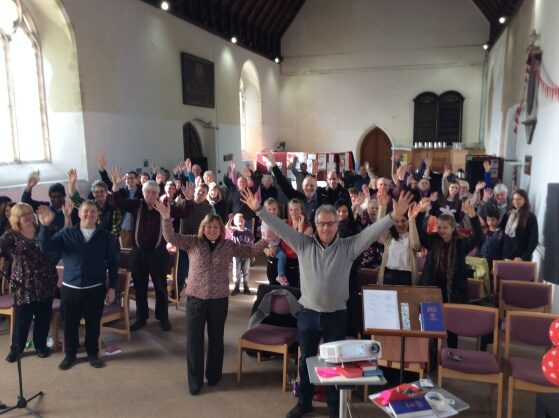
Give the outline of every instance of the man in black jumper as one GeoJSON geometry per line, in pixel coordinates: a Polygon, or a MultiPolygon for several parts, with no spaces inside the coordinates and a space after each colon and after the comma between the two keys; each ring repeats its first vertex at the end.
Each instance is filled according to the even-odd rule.
{"type": "Polygon", "coordinates": [[[104,302],[111,303],[115,300],[115,287],[118,271],[118,255],[112,234],[96,226],[99,211],[94,203],[86,201],[80,207],[78,213],[80,224],[70,228],[65,228],[56,233],[49,227],[56,214],[45,206],[40,206],[38,210],[39,220],[42,226],[39,233],[39,240],[44,250],[57,250],[61,252],[64,262],[64,273],[61,291],[61,310],[64,320],[64,340],[66,356],[58,367],[62,370],[68,370],[76,361],[76,355],[79,345],[79,338],[78,334],[81,317],[85,319],[86,334],[85,345],[90,365],[95,368],[101,368],[104,364],[98,357],[98,341],[100,333],[100,324],[104,302]],[[106,284],[107,270],[109,279],[107,289],[106,284]]]}
{"type": "MultiPolygon", "coordinates": [[[[146,325],[149,314],[147,298],[149,277],[151,277],[156,296],[156,303],[155,316],[164,331],[170,331],[172,327],[168,318],[168,299],[166,275],[169,270],[170,259],[161,230],[161,218],[159,213],[155,208],[155,202],[159,197],[159,185],[153,180],[146,181],[142,186],[143,200],[127,199],[117,192],[120,183],[123,179],[123,171],[117,167],[113,167],[110,171],[113,183],[112,187],[115,205],[123,212],[130,212],[132,216],[133,248],[130,258],[130,270],[133,280],[136,299],[136,320],[130,327],[130,331],[136,331],[146,325]]],[[[189,216],[193,204],[191,200],[184,200],[179,204],[171,207],[171,217],[177,219],[189,216]]],[[[193,191],[192,186],[185,186],[186,197],[191,199],[193,191]]]]}

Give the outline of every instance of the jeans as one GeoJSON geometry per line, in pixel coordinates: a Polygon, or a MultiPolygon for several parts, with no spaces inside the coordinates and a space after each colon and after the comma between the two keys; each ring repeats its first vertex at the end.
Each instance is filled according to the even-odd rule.
{"type": "MultiPolygon", "coordinates": [[[[335,341],[344,340],[346,335],[347,315],[347,310],[342,310],[329,313],[323,313],[308,309],[302,308],[299,312],[297,321],[298,337],[301,350],[301,357],[299,363],[300,387],[299,404],[306,405],[311,405],[314,392],[314,386],[310,383],[306,359],[317,355],[321,336],[325,343],[335,341]]],[[[327,404],[330,411],[337,411],[339,408],[339,395],[334,386],[327,386],[327,404]]]]}
{"type": "Polygon", "coordinates": [[[250,258],[241,259],[237,257],[233,257],[233,270],[232,272],[234,284],[238,288],[242,282],[244,286],[248,286],[248,280],[250,272],[250,258]]]}
{"type": "Polygon", "coordinates": [[[277,272],[278,276],[285,276],[286,274],[286,264],[287,256],[285,252],[279,247],[280,246],[276,247],[276,258],[278,259],[277,266],[277,272]]]}

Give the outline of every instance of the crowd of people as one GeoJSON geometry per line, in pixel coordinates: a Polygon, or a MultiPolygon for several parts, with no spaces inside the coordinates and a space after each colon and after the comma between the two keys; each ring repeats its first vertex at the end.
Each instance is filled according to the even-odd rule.
{"type": "MultiPolygon", "coordinates": [[[[85,347],[91,367],[103,367],[98,355],[99,322],[104,303],[113,303],[120,248],[131,248],[130,270],[136,295],[136,317],[130,328],[133,332],[148,325],[148,282],[151,277],[156,295],[155,317],[163,331],[170,331],[166,275],[171,268],[169,250],[178,252],[178,296],[186,297],[188,387],[193,396],[200,392],[206,379],[209,386],[217,385],[222,374],[224,332],[229,296],[250,295],[249,279],[251,259],[263,251],[267,257],[267,275],[270,285],[299,287],[301,294],[297,326],[302,359],[299,363],[301,387],[298,403],[288,414],[288,418],[300,417],[311,411],[313,388],[308,379],[305,359],[316,354],[321,337],[324,343],[362,334],[361,300],[357,274],[362,267],[378,270],[378,284],[440,287],[445,303],[469,303],[466,256],[474,251],[490,263],[498,259],[530,260],[538,242],[538,225],[525,190],[515,190],[510,197],[506,186],[491,179],[490,166],[485,165],[486,177],[473,188],[446,164],[440,182],[432,182],[431,157],[426,155],[420,167],[398,162],[391,178],[377,177],[367,162],[354,172],[325,172],[326,186],[318,186],[316,164],[307,172],[307,163],[294,161],[288,168],[294,175],[295,185],[278,165],[271,151],[263,154],[271,173],[261,173],[246,166],[239,171],[232,161],[220,187],[215,174],[186,159],[170,170],[153,166],[151,172],[124,171],[116,165],[107,171],[105,154],[98,155],[99,174],[86,197],[77,191],[78,172],[73,168],[68,174],[68,196],[64,185],[56,183],[49,186],[49,202],[34,201],[32,191],[39,181],[36,172],[29,178],[19,204],[0,196],[0,252],[3,274],[10,278],[16,297],[16,329],[6,361],[14,362],[23,351],[32,320],[34,348],[41,359],[51,354],[47,344],[53,297],[60,297],[64,328],[64,358],[58,367],[63,371],[75,365],[78,346],[78,327],[82,317],[86,323],[85,347]],[[56,265],[64,264],[63,283],[58,290],[56,265]],[[204,334],[207,327],[208,340],[207,359],[204,363],[204,334]],[[229,290],[229,271],[232,270],[233,290],[229,290]],[[425,260],[422,270],[418,265],[418,254],[425,260]]],[[[335,416],[339,399],[331,389],[327,396],[330,415],[335,416]]]]}

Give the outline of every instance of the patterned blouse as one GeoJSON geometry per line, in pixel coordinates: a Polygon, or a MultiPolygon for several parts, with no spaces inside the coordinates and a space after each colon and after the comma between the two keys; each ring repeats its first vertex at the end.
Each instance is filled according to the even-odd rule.
{"type": "Polygon", "coordinates": [[[43,252],[40,247],[38,239],[29,239],[22,235],[12,230],[7,230],[0,238],[0,254],[7,256],[11,259],[11,278],[19,284],[15,290],[17,306],[43,300],[54,297],[58,278],[56,269],[47,253],[43,252]]]}
{"type": "Polygon", "coordinates": [[[173,232],[171,220],[162,220],[163,235],[166,240],[181,250],[188,252],[190,265],[186,290],[187,295],[202,299],[216,299],[228,297],[229,293],[229,266],[232,257],[249,258],[256,256],[267,247],[268,242],[264,240],[252,245],[241,245],[228,240],[221,240],[212,252],[208,241],[200,239],[197,235],[185,235],[173,232]]]}

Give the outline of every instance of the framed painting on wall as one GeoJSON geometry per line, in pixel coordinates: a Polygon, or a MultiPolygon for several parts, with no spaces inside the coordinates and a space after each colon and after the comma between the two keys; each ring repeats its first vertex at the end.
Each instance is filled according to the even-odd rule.
{"type": "Polygon", "coordinates": [[[181,51],[182,97],[183,95],[183,104],[212,108],[215,108],[214,83],[214,66],[213,62],[194,56],[181,51]]]}

